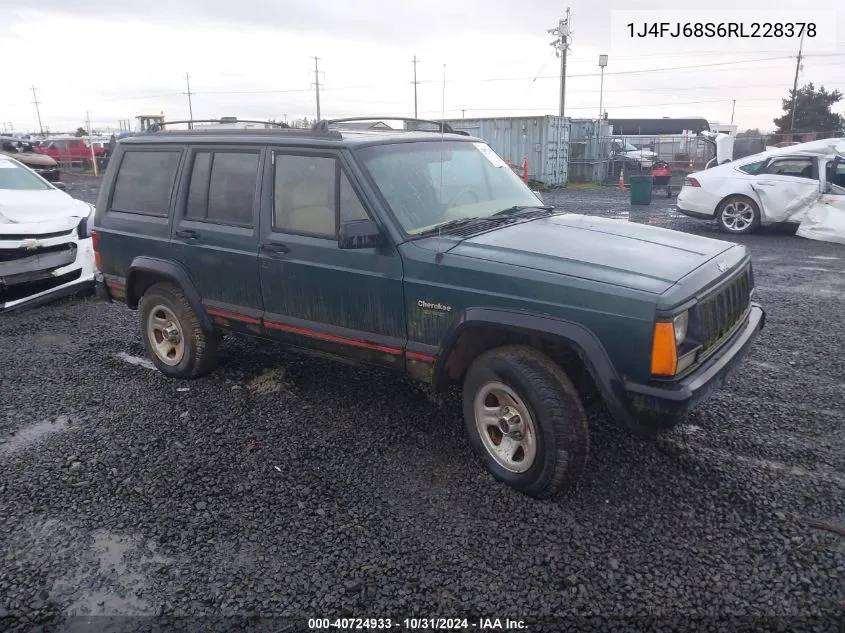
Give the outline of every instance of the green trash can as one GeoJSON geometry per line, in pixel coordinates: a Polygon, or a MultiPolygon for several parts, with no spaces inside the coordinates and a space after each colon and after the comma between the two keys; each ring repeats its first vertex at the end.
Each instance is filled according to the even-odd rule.
{"type": "Polygon", "coordinates": [[[650,205],[652,200],[653,177],[649,175],[636,175],[630,177],[630,205],[650,205]]]}

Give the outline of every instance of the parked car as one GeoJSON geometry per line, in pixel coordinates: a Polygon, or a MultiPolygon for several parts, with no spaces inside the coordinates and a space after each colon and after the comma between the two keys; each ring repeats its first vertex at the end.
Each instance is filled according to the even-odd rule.
{"type": "Polygon", "coordinates": [[[702,171],[689,174],[678,196],[677,209],[690,217],[717,221],[720,229],[733,234],[744,234],[752,232],[760,226],[781,223],[800,224],[808,208],[817,201],[820,194],[827,193],[827,184],[837,185],[841,167],[836,167],[829,177],[826,169],[834,156],[845,156],[845,139],[829,139],[774,149],[702,171]]]}
{"type": "Polygon", "coordinates": [[[34,171],[47,180],[53,182],[58,182],[60,179],[60,170],[57,161],[49,156],[37,152],[36,147],[32,142],[12,137],[0,137],[0,153],[13,157],[34,171]]]}
{"type": "MultiPolygon", "coordinates": [[[[750,255],[744,246],[650,226],[557,211],[545,205],[486,143],[470,136],[422,131],[339,131],[336,122],[322,122],[313,129],[161,131],[122,139],[106,172],[98,199],[94,233],[99,295],[138,310],[141,335],[151,360],[164,375],[194,379],[214,369],[223,332],[263,337],[318,354],[395,369],[438,389],[462,384],[464,424],[474,450],[494,477],[533,497],[550,497],[575,482],[585,468],[590,438],[583,400],[599,394],[618,421],[637,433],[652,434],[677,424],[688,410],[717,388],[748,352],[765,319],[763,309],[752,300],[754,280],[750,255]]],[[[367,393],[349,394],[350,407],[367,408],[367,393]]]]}
{"type": "Polygon", "coordinates": [[[612,143],[612,158],[615,160],[622,160],[633,163],[643,169],[651,169],[655,161],[658,157],[658,154],[650,150],[636,147],[629,142],[617,139],[614,139],[612,143]]]}
{"type": "Polygon", "coordinates": [[[0,312],[22,307],[35,305],[60,296],[93,290],[94,274],[94,256],[91,233],[94,206],[73,198],[12,157],[0,154],[0,312]]]}
{"type": "MultiPolygon", "coordinates": [[[[92,160],[91,148],[83,138],[69,138],[67,139],[55,139],[51,140],[45,145],[41,145],[36,149],[40,153],[48,155],[57,161],[68,162],[87,162],[92,160]]],[[[101,146],[100,148],[94,147],[94,155],[98,157],[103,155],[105,151],[101,146]]]]}

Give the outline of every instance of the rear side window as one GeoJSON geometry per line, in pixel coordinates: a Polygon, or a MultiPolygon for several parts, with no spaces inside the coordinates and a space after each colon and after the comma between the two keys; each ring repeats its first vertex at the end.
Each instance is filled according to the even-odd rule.
{"type": "Polygon", "coordinates": [[[227,224],[252,225],[260,154],[256,152],[198,152],[195,156],[192,169],[185,215],[188,219],[203,220],[227,224]]]}
{"type": "Polygon", "coordinates": [[[177,171],[181,152],[177,150],[149,151],[128,151],[124,154],[116,180],[110,210],[163,217],[168,217],[170,197],[177,171]]]}

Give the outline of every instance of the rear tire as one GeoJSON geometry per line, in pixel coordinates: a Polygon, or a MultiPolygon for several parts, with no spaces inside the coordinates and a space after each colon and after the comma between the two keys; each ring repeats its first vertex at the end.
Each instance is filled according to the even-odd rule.
{"type": "Polygon", "coordinates": [[[760,224],[760,211],[758,205],[748,197],[740,195],[734,195],[727,198],[718,205],[716,216],[720,229],[728,234],[739,235],[751,233],[757,230],[760,224]]]}
{"type": "Polygon", "coordinates": [[[554,497],[574,485],[584,472],[588,458],[589,440],[587,420],[579,395],[569,378],[551,359],[533,348],[517,345],[509,345],[486,352],[475,360],[468,371],[464,382],[463,403],[465,426],[473,449],[487,469],[495,478],[530,496],[542,499],[554,497]]]}
{"type": "Polygon", "coordinates": [[[206,375],[216,366],[220,339],[219,332],[209,333],[203,330],[195,313],[186,297],[176,285],[168,282],[160,282],[151,285],[140,300],[140,310],[142,338],[147,352],[157,369],[169,377],[180,378],[196,378],[206,375]]]}

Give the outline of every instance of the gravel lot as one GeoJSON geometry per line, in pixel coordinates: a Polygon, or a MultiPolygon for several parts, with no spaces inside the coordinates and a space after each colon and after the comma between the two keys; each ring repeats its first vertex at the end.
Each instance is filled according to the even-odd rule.
{"type": "MultiPolygon", "coordinates": [[[[135,312],[89,299],[65,301],[0,318],[0,616],[0,630],[71,630],[83,615],[279,616],[274,630],[307,630],[305,616],[524,618],[528,630],[590,629],[584,615],[612,617],[616,631],[654,623],[663,630],[680,630],[690,618],[733,615],[753,629],[839,631],[845,616],[845,540],[832,529],[845,524],[845,327],[841,310],[845,279],[845,251],[841,246],[808,241],[780,231],[743,238],[754,254],[759,297],[769,316],[752,356],[723,389],[692,414],[688,424],[655,443],[634,439],[615,427],[600,407],[591,412],[593,448],[587,474],[580,487],[556,502],[536,502],[494,482],[475,461],[463,433],[457,399],[434,400],[412,383],[393,375],[300,357],[265,342],[227,340],[218,371],[201,381],[168,381],[146,362],[135,312]]],[[[548,201],[570,210],[617,217],[721,238],[707,223],[679,217],[663,196],[645,209],[630,208],[625,194],[608,188],[546,195],[548,201]]],[[[73,179],[69,192],[94,202],[99,183],[92,177],[73,179]]],[[[140,627],[154,619],[130,618],[119,622],[140,627]]],[[[710,618],[696,630],[717,630],[710,618]]],[[[736,621],[719,630],[738,630],[736,621]]]]}

